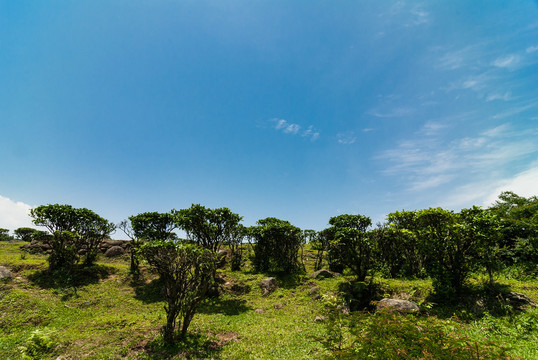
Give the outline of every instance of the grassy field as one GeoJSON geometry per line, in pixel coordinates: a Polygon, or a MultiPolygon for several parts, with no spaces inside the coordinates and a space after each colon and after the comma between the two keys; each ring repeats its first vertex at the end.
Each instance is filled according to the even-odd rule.
{"type": "MultiPolygon", "coordinates": [[[[222,296],[204,302],[191,324],[187,341],[175,346],[165,346],[159,331],[166,319],[157,278],[145,270],[141,279],[135,282],[128,272],[128,258],[112,259],[100,258],[96,266],[80,270],[70,275],[46,273],[46,256],[27,254],[18,249],[21,243],[1,242],[0,247],[0,264],[14,272],[14,278],[0,283],[0,359],[20,359],[29,358],[52,359],[300,359],[332,358],[320,340],[327,335],[326,321],[316,321],[316,316],[326,316],[322,294],[336,294],[341,285],[349,280],[345,277],[321,280],[313,280],[304,275],[280,279],[280,288],[263,298],[258,283],[269,274],[256,274],[247,266],[240,272],[231,272],[227,268],[220,270],[222,296]]],[[[514,358],[538,359],[538,312],[534,309],[516,310],[500,298],[496,301],[494,296],[481,297],[480,279],[474,279],[473,303],[482,298],[490,299],[487,304],[473,305],[469,302],[451,306],[441,306],[431,302],[431,283],[427,280],[409,280],[377,279],[380,291],[393,297],[408,298],[422,304],[426,311],[419,321],[440,324],[448,331],[456,331],[472,341],[486,339],[505,347],[514,358]]],[[[500,278],[498,292],[514,291],[525,294],[538,302],[538,281],[532,279],[523,281],[505,278],[500,278]]],[[[313,260],[307,256],[306,266],[309,271],[313,260]]]]}

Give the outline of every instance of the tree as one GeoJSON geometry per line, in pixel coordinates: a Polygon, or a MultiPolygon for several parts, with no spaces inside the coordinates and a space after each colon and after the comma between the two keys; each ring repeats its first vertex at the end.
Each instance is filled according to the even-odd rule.
{"type": "Polygon", "coordinates": [[[494,273],[500,270],[502,264],[500,255],[502,251],[501,244],[502,235],[500,229],[500,224],[499,217],[491,210],[474,206],[468,209],[463,209],[458,213],[460,245],[464,249],[458,248],[457,251],[461,251],[463,258],[467,257],[470,264],[466,266],[471,270],[475,269],[479,265],[484,267],[489,277],[489,285],[492,286],[494,282],[494,273]]]}
{"type": "Polygon", "coordinates": [[[9,235],[9,231],[8,229],[0,228],[0,241],[7,241],[11,240],[11,236],[9,235]]]}
{"type": "Polygon", "coordinates": [[[221,244],[229,242],[232,237],[237,235],[238,225],[243,218],[226,207],[214,209],[207,208],[198,204],[192,204],[191,208],[178,210],[172,210],[177,226],[186,232],[188,239],[199,245],[216,253],[220,248],[221,244]]]}
{"type": "Polygon", "coordinates": [[[247,234],[247,230],[242,224],[238,224],[230,233],[227,243],[231,252],[231,271],[240,271],[242,262],[243,241],[247,234]]]}
{"type": "Polygon", "coordinates": [[[79,261],[80,255],[84,255],[84,261],[85,265],[92,265],[96,258],[99,244],[113,232],[115,228],[114,224],[109,222],[92,211],[85,208],[76,209],[69,205],[63,205],[55,204],[53,205],[44,205],[31,209],[31,215],[34,219],[34,224],[46,227],[52,236],[43,238],[51,247],[52,252],[48,260],[50,269],[74,265],[79,261]]]}
{"type": "Polygon", "coordinates": [[[441,297],[447,299],[460,295],[468,275],[480,265],[480,251],[489,251],[487,240],[489,232],[488,227],[490,225],[481,208],[475,207],[468,209],[463,209],[459,214],[439,208],[431,208],[417,211],[417,221],[419,225],[417,234],[422,250],[426,255],[427,260],[425,266],[427,272],[432,278],[435,292],[441,297]]]}
{"type": "Polygon", "coordinates": [[[167,319],[164,329],[164,339],[168,342],[174,342],[176,331],[180,330],[178,335],[181,340],[186,336],[188,328],[199,304],[212,283],[215,266],[215,254],[208,250],[192,244],[184,244],[173,241],[151,241],[141,246],[141,254],[148,262],[154,271],[158,273],[164,286],[164,294],[166,303],[165,308],[167,319]]]}
{"type": "Polygon", "coordinates": [[[417,215],[418,211],[407,211],[403,210],[391,213],[387,215],[387,221],[383,235],[378,242],[380,256],[391,277],[403,276],[404,277],[421,277],[425,276],[424,269],[424,265],[427,260],[425,252],[421,251],[418,235],[419,225],[417,215]]]}
{"type": "Polygon", "coordinates": [[[498,216],[500,223],[500,230],[502,234],[501,244],[504,262],[509,265],[518,264],[528,267],[535,268],[538,263],[538,197],[535,196],[527,198],[519,196],[512,192],[504,192],[499,195],[499,200],[489,209],[498,216]]]}
{"type": "Polygon", "coordinates": [[[317,250],[315,262],[314,270],[321,270],[324,256],[324,254],[328,251],[329,247],[330,237],[328,233],[327,229],[315,233],[317,234],[315,236],[310,242],[313,250],[317,250]]]}
{"type": "Polygon", "coordinates": [[[334,259],[337,258],[342,265],[349,268],[356,277],[358,281],[364,281],[367,275],[371,272],[373,263],[374,243],[366,230],[371,224],[371,218],[361,215],[353,215],[345,214],[329,218],[329,223],[332,227],[330,231],[332,234],[332,240],[329,246],[329,256],[334,259]]]}
{"type": "Polygon", "coordinates": [[[15,238],[22,241],[25,241],[29,242],[33,240],[34,236],[33,237],[34,234],[37,230],[33,228],[25,227],[21,227],[14,230],[14,232],[15,238]]]}
{"type": "Polygon", "coordinates": [[[174,217],[171,213],[146,212],[132,216],[118,224],[118,228],[124,232],[128,236],[131,241],[130,246],[131,250],[130,252],[131,258],[130,269],[131,273],[137,275],[140,273],[139,264],[138,251],[143,243],[149,241],[160,240],[164,241],[177,239],[177,235],[173,232],[176,228],[174,217]]]}
{"type": "Polygon", "coordinates": [[[301,268],[298,259],[298,255],[303,239],[303,235],[301,229],[292,225],[287,221],[282,220],[272,217],[258,220],[257,225],[249,228],[249,234],[254,242],[254,257],[253,262],[257,271],[273,271],[296,272],[301,268]]]}

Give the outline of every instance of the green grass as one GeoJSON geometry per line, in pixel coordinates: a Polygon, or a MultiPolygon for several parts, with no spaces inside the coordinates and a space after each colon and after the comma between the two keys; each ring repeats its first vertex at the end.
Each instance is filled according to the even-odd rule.
{"type": "MultiPolygon", "coordinates": [[[[164,344],[159,330],[166,320],[159,284],[153,275],[143,269],[143,278],[135,282],[128,272],[128,258],[110,260],[102,257],[93,268],[81,269],[68,279],[62,274],[49,275],[45,255],[26,254],[19,250],[20,243],[2,243],[0,245],[0,264],[9,267],[16,277],[0,283],[0,359],[21,359],[26,358],[55,359],[62,355],[64,359],[205,359],[312,359],[332,356],[318,339],[326,337],[326,323],[315,320],[316,316],[325,314],[323,299],[315,299],[316,294],[336,294],[340,284],[349,280],[344,277],[322,280],[312,280],[303,275],[280,279],[280,288],[264,298],[257,284],[269,274],[257,274],[247,267],[241,272],[219,271],[225,282],[221,297],[204,301],[190,326],[187,341],[171,346],[164,344]]],[[[449,307],[429,303],[432,283],[428,280],[410,280],[378,279],[382,293],[393,297],[408,298],[426,306],[432,316],[429,321],[437,321],[448,329],[453,325],[470,338],[487,338],[495,342],[510,344],[510,354],[518,355],[525,359],[537,359],[538,311],[532,310],[498,312],[494,305],[475,314],[466,305],[449,307]]],[[[501,278],[499,284],[538,300],[538,281],[532,279],[523,281],[501,278]]],[[[314,262],[307,255],[307,269],[314,262]]]]}

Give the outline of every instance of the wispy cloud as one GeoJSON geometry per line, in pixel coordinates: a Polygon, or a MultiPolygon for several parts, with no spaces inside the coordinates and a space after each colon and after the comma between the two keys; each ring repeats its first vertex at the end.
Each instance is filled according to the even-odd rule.
{"type": "Polygon", "coordinates": [[[513,54],[509,54],[511,55],[503,56],[499,57],[492,62],[492,65],[501,68],[513,68],[517,66],[520,61],[520,56],[513,54]]]}
{"type": "Polygon", "coordinates": [[[538,45],[536,46],[531,46],[527,47],[526,52],[527,53],[529,54],[538,51],[538,45]]]}
{"type": "Polygon", "coordinates": [[[20,227],[34,227],[29,216],[29,212],[32,206],[18,201],[14,201],[6,197],[0,196],[0,218],[1,220],[0,227],[6,228],[10,230],[14,230],[20,227]]]}
{"type": "Polygon", "coordinates": [[[310,138],[311,141],[314,141],[318,139],[320,135],[320,132],[314,129],[312,125],[311,125],[304,129],[299,124],[291,123],[284,119],[274,118],[270,120],[275,123],[274,129],[281,131],[286,134],[299,135],[302,137],[310,138]]]}
{"type": "Polygon", "coordinates": [[[393,5],[389,7],[387,12],[380,14],[381,17],[387,18],[391,21],[397,21],[405,27],[410,27],[423,25],[431,22],[431,14],[424,7],[419,5],[409,4],[404,1],[396,1],[393,5]]]}
{"type": "Polygon", "coordinates": [[[306,130],[301,133],[301,136],[304,137],[308,137],[312,140],[310,141],[314,141],[318,139],[320,134],[318,131],[314,130],[313,126],[309,126],[306,130]]]}
{"type": "Polygon", "coordinates": [[[409,115],[410,115],[415,111],[411,108],[407,107],[398,107],[384,111],[379,109],[373,109],[369,111],[368,112],[369,115],[372,115],[376,117],[383,118],[388,118],[401,117],[409,115]]]}
{"type": "Polygon", "coordinates": [[[508,101],[512,99],[510,90],[508,91],[503,94],[495,93],[490,94],[486,97],[486,101],[489,102],[489,101],[500,100],[508,101]]]}
{"type": "Polygon", "coordinates": [[[350,131],[351,132],[339,133],[337,135],[337,141],[339,144],[348,145],[355,143],[357,137],[356,137],[354,132],[350,131]]]}
{"type": "Polygon", "coordinates": [[[433,125],[426,123],[413,139],[401,141],[397,147],[384,152],[379,158],[387,160],[392,164],[384,170],[387,175],[398,175],[407,180],[407,190],[415,192],[427,190],[441,187],[442,185],[463,186],[458,183],[471,184],[475,182],[494,183],[505,176],[507,170],[512,164],[533,158],[538,152],[538,128],[523,130],[514,129],[509,123],[485,130],[476,136],[456,139],[449,141],[442,141],[442,136],[435,136],[435,132],[428,136],[424,136],[433,125]]]}
{"type": "Polygon", "coordinates": [[[435,135],[439,133],[439,132],[447,127],[447,125],[443,123],[430,121],[428,123],[427,121],[419,132],[422,134],[429,136],[435,135]]]}

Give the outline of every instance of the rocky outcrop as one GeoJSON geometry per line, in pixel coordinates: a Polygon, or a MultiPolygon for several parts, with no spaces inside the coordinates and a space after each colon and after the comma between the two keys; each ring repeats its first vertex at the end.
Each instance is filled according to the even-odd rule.
{"type": "Polygon", "coordinates": [[[396,299],[384,298],[377,304],[377,310],[393,311],[403,313],[415,313],[420,311],[419,307],[414,301],[396,299]]]}
{"type": "Polygon", "coordinates": [[[120,246],[113,246],[106,250],[106,251],[104,255],[107,257],[117,257],[125,254],[125,249],[120,246]]]}
{"type": "Polygon", "coordinates": [[[322,280],[322,279],[335,277],[340,275],[339,273],[333,272],[329,270],[325,269],[323,269],[316,271],[308,276],[310,277],[308,278],[315,279],[322,280]]]}

